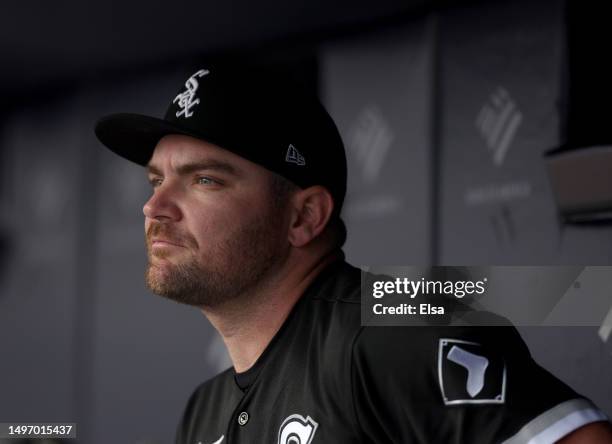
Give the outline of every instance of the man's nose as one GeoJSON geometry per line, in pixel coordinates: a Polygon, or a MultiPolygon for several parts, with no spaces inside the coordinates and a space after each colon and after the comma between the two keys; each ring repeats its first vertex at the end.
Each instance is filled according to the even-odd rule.
{"type": "Polygon", "coordinates": [[[181,213],[177,203],[177,191],[169,184],[160,184],[154,191],[152,195],[143,207],[143,213],[146,218],[159,220],[168,219],[175,221],[179,220],[181,217],[181,213]]]}

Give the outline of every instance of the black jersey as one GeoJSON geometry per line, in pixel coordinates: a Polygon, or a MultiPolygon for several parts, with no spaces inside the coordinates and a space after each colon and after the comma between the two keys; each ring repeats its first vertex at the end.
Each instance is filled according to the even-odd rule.
{"type": "Polygon", "coordinates": [[[360,325],[360,271],[342,260],[326,268],[313,282],[294,307],[283,325],[252,368],[240,375],[229,369],[199,386],[190,398],[178,430],[176,444],[242,444],[447,443],[528,443],[532,444],[551,443],[584,424],[607,419],[602,412],[534,362],[515,328],[509,327],[364,327],[360,325]]]}

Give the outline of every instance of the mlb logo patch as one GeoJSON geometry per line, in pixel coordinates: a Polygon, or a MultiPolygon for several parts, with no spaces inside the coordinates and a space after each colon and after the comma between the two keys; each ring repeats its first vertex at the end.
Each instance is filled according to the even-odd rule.
{"type": "Polygon", "coordinates": [[[439,340],[438,367],[438,375],[441,392],[445,405],[474,404],[501,404],[505,403],[506,369],[505,362],[499,353],[478,343],[455,339],[444,338],[439,340]]]}

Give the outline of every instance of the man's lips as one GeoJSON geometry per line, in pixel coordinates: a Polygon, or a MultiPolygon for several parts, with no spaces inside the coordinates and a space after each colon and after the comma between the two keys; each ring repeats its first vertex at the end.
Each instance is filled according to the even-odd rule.
{"type": "Polygon", "coordinates": [[[180,247],[184,247],[184,246],[174,241],[168,239],[162,238],[151,238],[150,243],[151,247],[160,247],[169,246],[180,247]]]}

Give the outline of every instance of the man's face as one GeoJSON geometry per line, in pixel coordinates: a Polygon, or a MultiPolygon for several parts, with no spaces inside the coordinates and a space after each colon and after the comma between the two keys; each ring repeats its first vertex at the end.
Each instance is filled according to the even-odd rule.
{"type": "Polygon", "coordinates": [[[146,273],[146,285],[155,293],[183,303],[200,307],[213,307],[257,289],[286,257],[290,248],[287,239],[287,210],[275,204],[271,189],[271,173],[263,168],[232,153],[200,140],[180,135],[169,135],[160,140],[149,164],[149,180],[153,187],[153,194],[144,206],[146,242],[149,262],[146,273]]]}

